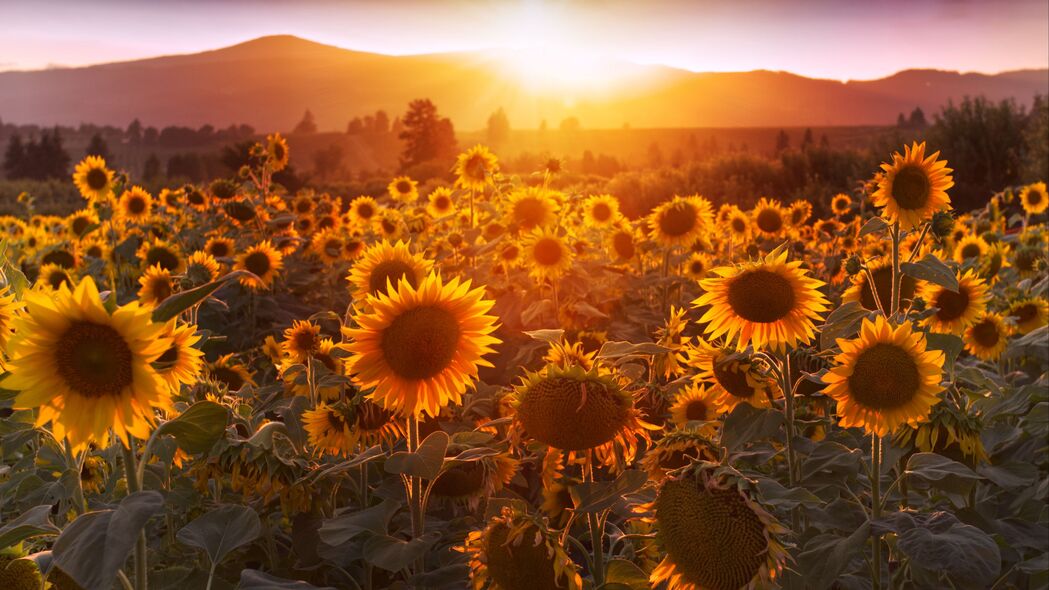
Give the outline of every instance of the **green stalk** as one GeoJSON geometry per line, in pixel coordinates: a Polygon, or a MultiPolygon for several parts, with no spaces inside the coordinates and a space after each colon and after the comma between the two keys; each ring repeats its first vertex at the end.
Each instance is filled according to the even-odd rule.
{"type": "MultiPolygon", "coordinates": [[[[129,436],[128,446],[121,445],[125,469],[125,477],[129,494],[137,492],[142,490],[142,482],[139,478],[134,448],[134,439],[129,436]]],[[[140,533],[135,549],[135,590],[147,590],[148,569],[147,560],[147,546],[145,528],[140,533]]]]}
{"type": "MultiPolygon", "coordinates": [[[[603,534],[603,525],[597,513],[588,512],[588,522],[590,531],[593,557],[593,566],[592,571],[594,578],[595,587],[601,587],[604,582],[603,534]]],[[[592,450],[587,452],[587,457],[583,467],[583,481],[593,483],[593,471],[592,450]]]]}
{"type": "MultiPolygon", "coordinates": [[[[881,515],[881,494],[880,485],[881,453],[882,449],[881,438],[876,434],[872,434],[871,438],[872,450],[872,469],[870,477],[872,490],[872,504],[871,521],[877,521],[881,515]]],[[[880,590],[881,586],[881,537],[872,530],[873,544],[873,590],[880,590]]]]}
{"type": "MultiPolygon", "coordinates": [[[[409,503],[412,531],[412,538],[416,539],[422,536],[424,529],[424,516],[422,502],[422,479],[417,476],[409,476],[409,503]]],[[[419,438],[418,417],[413,414],[407,418],[408,434],[408,452],[413,453],[417,452],[419,445],[419,438]]],[[[421,556],[416,564],[416,573],[422,573],[424,568],[424,561],[421,556]]]]}
{"type": "Polygon", "coordinates": [[[886,315],[888,319],[894,318],[899,309],[900,301],[900,286],[901,282],[900,259],[900,226],[898,221],[892,225],[891,236],[892,234],[892,286],[890,304],[890,310],[886,310],[886,315]]]}

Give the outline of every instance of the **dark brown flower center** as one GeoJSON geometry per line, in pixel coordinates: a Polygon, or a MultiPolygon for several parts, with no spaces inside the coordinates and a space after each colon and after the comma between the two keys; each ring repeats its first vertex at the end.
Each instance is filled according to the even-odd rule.
{"type": "Polygon", "coordinates": [[[736,233],[743,233],[746,231],[747,227],[746,221],[739,217],[734,217],[731,221],[731,226],[732,230],[736,233]]]}
{"type": "Polygon", "coordinates": [[[381,262],[374,267],[369,277],[369,292],[373,294],[386,294],[388,282],[392,287],[395,292],[398,284],[403,277],[413,287],[417,287],[417,281],[416,274],[412,266],[406,262],[401,260],[390,260],[381,262]]]}
{"type": "Polygon", "coordinates": [[[89,218],[80,216],[82,217],[77,217],[72,221],[71,228],[72,232],[77,236],[81,236],[87,229],[91,225],[91,221],[89,218]]]}
{"type": "Polygon", "coordinates": [[[713,369],[714,376],[718,384],[730,394],[735,397],[743,399],[749,399],[754,395],[755,390],[748,381],[746,371],[742,370],[739,366],[732,363],[727,363],[715,362],[713,369]]]}
{"type": "Polygon", "coordinates": [[[133,354],[127,342],[119,332],[110,326],[82,320],[78,320],[70,324],[56,344],[54,360],[58,374],[72,391],[84,397],[97,398],[108,395],[117,396],[133,382],[133,354]]]}
{"type": "Polygon", "coordinates": [[[612,210],[607,203],[599,202],[592,208],[592,216],[598,221],[606,221],[610,219],[612,215],[612,210]]]}
{"type": "Polygon", "coordinates": [[[142,198],[138,196],[132,196],[128,201],[127,207],[128,211],[134,215],[141,215],[146,209],[146,201],[142,198]]]}
{"type": "Polygon", "coordinates": [[[225,384],[228,390],[232,392],[238,391],[245,385],[245,380],[242,374],[238,371],[230,367],[216,367],[211,372],[212,376],[217,380],[225,384]]]}
{"type": "Polygon", "coordinates": [[[489,574],[498,587],[507,590],[564,590],[564,586],[558,583],[555,573],[553,559],[544,543],[536,544],[537,536],[535,525],[531,525],[519,536],[517,544],[508,543],[509,529],[504,523],[495,524],[487,533],[484,552],[489,574]]]}
{"type": "Polygon", "coordinates": [[[975,324],[972,328],[971,334],[974,341],[981,346],[987,348],[993,348],[1000,342],[1001,335],[995,322],[988,319],[975,324]]]}
{"type": "Polygon", "coordinates": [[[592,380],[580,381],[564,377],[546,378],[531,385],[523,394],[516,414],[528,435],[542,442],[563,450],[584,450],[599,446],[613,439],[626,423],[629,408],[615,392],[601,382],[592,380]]]}
{"type": "MultiPolygon", "coordinates": [[[[886,266],[874,269],[871,273],[874,278],[874,283],[880,304],[880,309],[876,302],[866,274],[863,275],[860,299],[861,304],[864,308],[872,311],[878,309],[889,310],[891,303],[892,267],[886,266]]],[[[913,299],[916,289],[916,282],[914,278],[908,275],[903,275],[901,280],[900,299],[900,309],[908,302],[913,299]]]]}
{"type": "Polygon", "coordinates": [[[906,210],[915,210],[923,208],[929,200],[931,188],[928,176],[918,164],[909,164],[900,168],[894,176],[891,187],[892,196],[900,208],[906,210]]]}
{"type": "Polygon", "coordinates": [[[863,406],[877,410],[890,410],[904,406],[914,398],[921,386],[921,378],[917,364],[909,352],[894,344],[878,343],[860,353],[856,360],[852,375],[848,379],[849,388],[855,401],[863,406]]]}
{"type": "Polygon", "coordinates": [[[765,208],[758,213],[755,220],[759,229],[766,233],[775,233],[780,231],[783,226],[783,218],[779,211],[772,208],[765,208]]]}
{"type": "Polygon", "coordinates": [[[940,321],[952,321],[962,317],[969,308],[970,296],[967,289],[964,285],[959,287],[959,292],[955,293],[946,289],[941,289],[935,299],[935,305],[938,309],[936,316],[940,321]]]}
{"type": "Polygon", "coordinates": [[[272,263],[267,253],[260,251],[252,253],[245,257],[244,266],[248,271],[262,278],[272,269],[272,263]]]}
{"type": "Polygon", "coordinates": [[[1027,196],[1027,201],[1029,205],[1035,206],[1040,204],[1043,200],[1043,195],[1039,190],[1035,189],[1030,189],[1027,196]]]}
{"type": "Polygon", "coordinates": [[[1038,307],[1032,303],[1025,303],[1012,309],[1010,315],[1016,318],[1018,323],[1024,323],[1036,318],[1038,311],[1038,307]]]}
{"type": "Polygon", "coordinates": [[[554,238],[542,238],[535,243],[533,250],[535,259],[538,264],[542,266],[553,266],[559,264],[563,257],[563,252],[559,241],[554,238]]]}
{"type": "Polygon", "coordinates": [[[216,241],[211,244],[209,253],[216,258],[222,258],[230,256],[230,246],[227,242],[221,241],[216,241]]]}
{"type": "Polygon", "coordinates": [[[367,219],[371,218],[374,214],[374,207],[367,203],[361,203],[357,208],[357,215],[363,219],[367,219]]]}
{"type": "Polygon", "coordinates": [[[633,237],[628,232],[618,232],[613,237],[613,246],[616,253],[622,260],[632,259],[635,253],[635,249],[633,237]]]}
{"type": "Polygon", "coordinates": [[[59,249],[50,252],[41,258],[41,264],[56,264],[61,267],[67,269],[71,269],[75,267],[76,260],[73,254],[63,249],[59,249]]]}
{"type": "Polygon", "coordinates": [[[407,181],[402,181],[397,182],[396,188],[398,192],[402,194],[406,194],[410,192],[412,188],[411,184],[407,181]]]}
{"type": "Polygon", "coordinates": [[[177,254],[168,248],[160,246],[155,246],[148,249],[146,253],[146,263],[147,267],[158,265],[164,270],[173,271],[177,270],[180,264],[180,260],[177,254]]]}
{"type": "Polygon", "coordinates": [[[155,277],[148,283],[149,287],[149,291],[153,294],[153,298],[158,301],[162,301],[171,295],[173,291],[170,281],[165,277],[155,277]]]}
{"type": "Polygon", "coordinates": [[[92,168],[85,174],[85,180],[88,187],[95,191],[100,191],[106,188],[108,184],[108,176],[104,170],[100,168],[92,168]]]}
{"type": "Polygon", "coordinates": [[[973,258],[978,256],[981,254],[981,250],[978,244],[974,243],[966,243],[962,248],[961,253],[961,257],[964,259],[973,258]]]}
{"type": "Polygon", "coordinates": [[[709,409],[706,403],[700,400],[691,400],[685,408],[685,414],[686,420],[693,421],[693,420],[700,421],[708,420],[709,409]]]}
{"type": "Polygon", "coordinates": [[[71,286],[72,288],[72,283],[67,273],[64,270],[56,269],[46,277],[46,281],[52,289],[58,290],[63,284],[71,286]]]}
{"type": "Polygon", "coordinates": [[[401,313],[382,332],[381,347],[385,361],[395,375],[403,379],[415,380],[426,379],[436,376],[446,369],[454,358],[457,351],[461,332],[458,320],[452,312],[438,306],[425,306],[410,309],[401,313]]]}
{"type": "Polygon", "coordinates": [[[728,287],[728,301],[733,311],[742,318],[748,321],[760,323],[769,323],[777,321],[785,317],[794,310],[796,299],[793,286],[788,279],[777,273],[762,269],[744,271],[731,280],[728,287]]]}
{"type": "Polygon", "coordinates": [[[378,405],[368,400],[362,400],[357,408],[356,419],[356,423],[362,430],[369,431],[375,431],[379,430],[388,424],[393,414],[389,411],[378,405]]]}
{"type": "Polygon", "coordinates": [[[531,229],[541,224],[546,220],[547,210],[544,202],[538,198],[532,197],[527,197],[516,202],[513,207],[513,216],[518,225],[525,229],[531,229]]]}
{"type": "Polygon", "coordinates": [[[672,238],[683,236],[694,230],[699,221],[696,209],[688,202],[681,201],[673,204],[662,212],[658,220],[658,225],[662,233],[672,238]]]}

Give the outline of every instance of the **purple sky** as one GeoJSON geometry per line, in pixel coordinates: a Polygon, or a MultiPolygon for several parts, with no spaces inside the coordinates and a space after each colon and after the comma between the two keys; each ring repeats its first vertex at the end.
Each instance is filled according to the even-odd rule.
{"type": "Polygon", "coordinates": [[[218,48],[267,34],[291,34],[342,47],[391,54],[404,54],[506,47],[607,56],[645,63],[660,63],[696,71],[785,70],[813,77],[865,79],[884,76],[906,68],[934,68],[993,73],[1012,69],[1049,67],[1049,2],[1045,0],[882,0],[866,2],[846,0],[624,1],[533,1],[449,0],[444,2],[315,0],[138,0],[47,1],[0,0],[0,70],[80,65],[218,48]]]}

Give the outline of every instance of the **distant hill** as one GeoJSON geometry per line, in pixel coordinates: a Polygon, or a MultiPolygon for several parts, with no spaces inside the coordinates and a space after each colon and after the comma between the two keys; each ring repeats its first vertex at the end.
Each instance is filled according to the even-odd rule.
{"type": "Polygon", "coordinates": [[[78,68],[0,73],[0,116],[5,122],[74,125],[84,122],[125,126],[136,117],[148,126],[249,124],[260,130],[290,130],[309,107],[322,130],[343,130],[351,118],[384,109],[393,116],[403,112],[409,99],[428,97],[461,129],[481,129],[490,113],[503,106],[514,128],[536,128],[542,119],[555,128],[564,117],[578,116],[584,128],[651,127],[655,128],[885,125],[895,123],[897,114],[921,106],[929,117],[949,100],[977,94],[996,100],[1012,97],[1027,105],[1035,94],[1049,92],[1049,70],[1024,70],[991,75],[912,69],[879,80],[842,82],[808,78],[784,72],[695,73],[664,67],[611,62],[595,65],[631,75],[630,85],[616,91],[594,88],[569,93],[529,88],[497,52],[390,56],[347,50],[290,36],[272,36],[213,51],[78,68]]]}

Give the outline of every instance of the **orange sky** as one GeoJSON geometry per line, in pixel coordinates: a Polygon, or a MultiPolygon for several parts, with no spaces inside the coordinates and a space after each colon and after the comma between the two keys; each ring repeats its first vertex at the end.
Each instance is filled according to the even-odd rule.
{"type": "Polygon", "coordinates": [[[160,1],[98,0],[89,2],[0,0],[4,23],[0,37],[0,70],[80,65],[218,48],[267,34],[291,34],[346,48],[392,54],[423,53],[503,47],[538,49],[550,55],[593,54],[644,63],[660,63],[696,71],[786,70],[808,76],[841,79],[870,79],[915,67],[987,72],[1049,67],[1049,3],[1045,0],[881,0],[876,2],[773,0],[627,2],[623,0],[590,2],[457,0],[443,2],[302,0],[160,1]]]}

